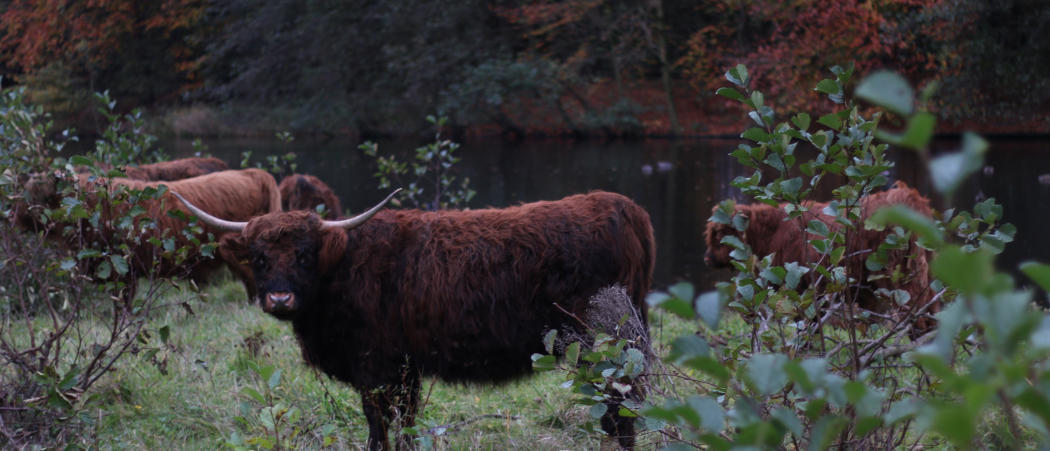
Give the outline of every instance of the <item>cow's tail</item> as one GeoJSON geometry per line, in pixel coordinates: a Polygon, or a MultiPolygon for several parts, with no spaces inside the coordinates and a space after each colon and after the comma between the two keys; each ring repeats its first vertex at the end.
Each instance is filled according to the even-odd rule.
{"type": "MultiPolygon", "coordinates": [[[[628,232],[624,238],[630,242],[628,246],[629,274],[625,279],[631,286],[625,287],[635,309],[638,313],[642,328],[642,335],[639,349],[646,355],[647,360],[652,361],[653,355],[650,343],[646,297],[651,287],[656,255],[656,246],[653,228],[648,214],[642,207],[630,201],[623,210],[628,232]]],[[[618,414],[623,404],[628,398],[638,405],[645,400],[647,389],[647,375],[643,373],[638,378],[628,382],[632,385],[633,389],[626,394],[610,393],[610,398],[606,403],[608,412],[600,419],[602,428],[610,437],[615,439],[621,448],[628,450],[634,449],[636,433],[635,418],[618,414]]]]}
{"type": "Polygon", "coordinates": [[[645,299],[651,287],[656,258],[656,246],[653,228],[648,213],[641,207],[633,203],[624,212],[633,234],[633,238],[637,243],[636,254],[632,256],[631,274],[629,280],[628,292],[635,307],[639,311],[643,324],[647,326],[648,314],[645,299]]]}

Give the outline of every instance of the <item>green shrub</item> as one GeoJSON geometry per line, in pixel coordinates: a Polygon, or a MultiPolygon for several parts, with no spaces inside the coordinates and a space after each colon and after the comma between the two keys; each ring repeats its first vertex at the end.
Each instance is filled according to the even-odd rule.
{"type": "MultiPolygon", "coordinates": [[[[266,170],[276,177],[283,177],[295,172],[298,166],[296,161],[297,155],[293,152],[289,152],[282,155],[269,155],[264,158],[265,163],[259,162],[251,163],[253,151],[245,151],[240,154],[242,158],[240,165],[243,168],[254,167],[260,169],[266,170]]],[[[288,131],[281,131],[274,134],[278,140],[287,145],[294,141],[294,136],[288,131]]]]}
{"type": "MultiPolygon", "coordinates": [[[[452,207],[465,207],[477,192],[469,187],[470,181],[468,177],[460,179],[453,174],[453,168],[461,159],[454,154],[460,145],[449,140],[441,139],[441,131],[448,119],[444,117],[427,116],[427,121],[437,128],[434,142],[427,144],[416,149],[413,160],[409,163],[398,161],[395,155],[383,156],[379,154],[378,144],[368,141],[358,147],[366,155],[375,159],[378,169],[374,176],[379,180],[378,188],[383,189],[392,188],[395,184],[404,189],[401,197],[407,198],[412,207],[428,210],[434,210],[452,207]]],[[[400,206],[400,200],[394,199],[391,203],[400,206]]]]}
{"type": "Polygon", "coordinates": [[[125,164],[145,162],[164,157],[154,149],[155,138],[145,133],[140,111],[118,116],[114,111],[115,103],[104,93],[97,96],[109,125],[95,141],[93,150],[83,155],[59,156],[67,143],[77,140],[70,131],[61,131],[53,140],[50,117],[39,107],[28,104],[22,88],[3,91],[0,102],[0,208],[6,219],[0,226],[0,247],[3,251],[0,281],[0,447],[76,445],[90,443],[91,437],[81,430],[92,420],[88,410],[98,400],[90,388],[107,375],[117,360],[130,352],[143,353],[163,371],[165,363],[162,351],[170,332],[168,325],[148,331],[147,321],[162,293],[171,288],[170,280],[135,271],[133,261],[152,269],[163,263],[179,266],[192,251],[174,246],[171,237],[178,233],[191,233],[196,246],[211,248],[198,238],[203,231],[193,223],[184,230],[148,235],[142,232],[156,226],[137,202],[158,198],[164,189],[82,189],[78,176],[100,180],[121,175],[119,168],[125,164]],[[150,261],[133,260],[135,246],[149,245],[157,247],[150,261]],[[104,318],[105,330],[85,326],[89,319],[104,318]],[[41,187],[42,200],[27,185],[41,187]]]}
{"type": "MultiPolygon", "coordinates": [[[[1011,277],[994,269],[994,258],[1014,236],[1014,227],[1000,223],[1003,209],[991,199],[977,204],[971,212],[948,208],[932,219],[900,205],[879,210],[866,223],[857,215],[860,198],[887,183],[885,172],[895,164],[887,158],[887,143],[915,151],[930,170],[932,184],[949,202],[954,188],[981,166],[987,143],[974,134],[964,135],[961,149],[931,157],[928,149],[935,125],[933,116],[921,109],[929,92],[918,98],[902,78],[889,72],[872,73],[851,90],[852,69],[832,68],[835,77],[823,80],[815,88],[840,108],[815,120],[803,112],[781,121],[760,91],[749,89],[747,68],[739,65],[725,74],[732,85],[717,92],[744,105],[754,126],[741,134],[746,141],[730,154],[754,172],[731,183],[759,202],[781,206],[791,220],[800,220],[804,204],[818,188],[832,179],[830,206],[823,211],[843,226],[830,228],[803,222],[817,259],[774,266],[771,256],[753,255],[748,245],[730,236],[722,242],[733,247],[735,275],[711,292],[695,295],[693,285],[684,282],[649,296],[649,304],[696,322],[696,331],[674,339],[664,363],[668,381],[658,381],[656,393],[641,411],[646,428],[656,432],[650,440],[668,449],[705,448],[724,450],[737,447],[840,448],[896,448],[951,445],[962,448],[985,446],[1013,448],[1050,444],[1050,374],[1047,370],[1049,319],[1032,307],[1033,292],[1016,288],[1011,277]],[[871,250],[868,264],[878,266],[881,249],[913,233],[934,256],[930,266],[938,299],[944,302],[935,333],[909,338],[905,321],[871,324],[857,308],[859,290],[850,288],[862,280],[845,265],[847,236],[862,228],[893,227],[887,242],[871,250]],[[799,291],[797,281],[809,272],[825,279],[799,291]],[[845,309],[844,323],[833,327],[827,322],[831,309],[845,309]],[[888,131],[879,125],[889,117],[905,124],[903,131],[888,131]],[[800,145],[813,149],[812,159],[801,158],[800,145]]],[[[1050,289],[1050,266],[1032,262],[1021,266],[1043,289],[1050,289]]],[[[710,220],[735,225],[732,205],[725,202],[710,220]]],[[[892,289],[877,293],[883,303],[899,301],[892,289]]],[[[574,381],[583,371],[566,367],[574,381]]]]}

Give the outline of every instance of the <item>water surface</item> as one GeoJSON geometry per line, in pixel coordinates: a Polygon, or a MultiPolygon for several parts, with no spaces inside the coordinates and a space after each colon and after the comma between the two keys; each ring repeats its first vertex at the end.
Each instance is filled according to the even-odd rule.
{"type": "MultiPolygon", "coordinates": [[[[478,192],[470,207],[503,206],[532,201],[558,199],[572,194],[596,190],[614,191],[629,196],[649,211],[658,244],[655,288],[660,288],[679,280],[690,280],[706,290],[730,275],[723,271],[711,271],[703,265],[704,242],[701,234],[712,207],[725,197],[746,201],[729,183],[734,177],[753,173],[728,155],[740,141],[735,139],[692,139],[682,140],[610,141],[575,141],[549,140],[514,142],[491,140],[463,142],[455,175],[470,178],[471,186],[478,192]]],[[[1022,261],[1033,259],[1050,263],[1050,236],[1044,233],[1050,209],[1050,174],[1040,184],[1040,176],[1050,173],[1050,139],[993,139],[985,169],[967,181],[953,199],[954,205],[969,208],[977,200],[994,196],[1005,208],[1004,218],[1018,227],[1017,239],[998,260],[1000,267],[1013,270],[1022,261]]],[[[242,152],[252,151],[252,161],[262,162],[265,156],[296,152],[299,172],[317,175],[334,189],[347,209],[361,212],[387,194],[377,188],[375,162],[357,149],[359,141],[343,139],[279,141],[275,139],[205,139],[209,153],[228,162],[233,168],[240,165],[242,152]]],[[[909,152],[893,153],[897,166],[890,174],[928,194],[932,192],[925,170],[909,152]]],[[[380,141],[380,153],[393,152],[404,161],[411,157],[412,149],[426,142],[421,140],[380,141]]],[[[163,149],[175,158],[194,154],[190,140],[176,139],[162,143],[163,149]]],[[[957,140],[939,140],[936,147],[947,149],[957,145],[957,140]]],[[[944,199],[934,199],[935,208],[944,208],[944,199]]]]}

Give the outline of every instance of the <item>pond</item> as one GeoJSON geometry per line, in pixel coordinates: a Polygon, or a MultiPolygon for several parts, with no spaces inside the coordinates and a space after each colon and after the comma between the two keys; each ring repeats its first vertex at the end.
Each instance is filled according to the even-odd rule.
{"type": "MultiPolygon", "coordinates": [[[[737,146],[739,139],[690,139],[678,140],[608,141],[535,140],[515,142],[481,140],[464,142],[457,154],[462,158],[455,175],[469,177],[471,186],[477,193],[470,207],[498,207],[539,200],[550,200],[592,190],[606,190],[624,194],[649,210],[657,240],[657,263],[654,288],[661,288],[680,280],[692,281],[701,289],[710,289],[716,281],[728,278],[728,272],[708,270],[703,263],[704,246],[702,232],[713,205],[728,197],[746,201],[738,190],[728,184],[733,178],[753,172],[727,155],[737,146]]],[[[1004,207],[1005,220],[1018,227],[1017,238],[997,261],[1001,269],[1013,271],[1020,262],[1033,259],[1050,263],[1050,234],[1044,233],[1050,214],[1050,139],[1045,138],[993,139],[984,169],[967,181],[953,199],[955,206],[970,208],[975,201],[994,196],[1004,207]]],[[[386,192],[377,188],[375,162],[357,149],[359,141],[346,139],[312,140],[299,139],[287,144],[274,139],[204,139],[208,152],[237,168],[243,151],[252,151],[252,162],[262,162],[265,156],[297,153],[297,172],[315,174],[333,188],[350,211],[361,211],[384,197],[386,192]]],[[[933,192],[921,163],[911,153],[895,152],[892,157],[898,164],[891,172],[891,179],[901,179],[927,194],[933,192]]],[[[404,162],[424,140],[379,141],[380,153],[394,152],[404,162]]],[[[189,139],[173,139],[160,144],[171,157],[191,156],[195,151],[189,139]]],[[[936,148],[947,149],[957,145],[958,139],[937,140],[936,148]]],[[[944,200],[934,198],[934,207],[941,210],[944,200]]]]}

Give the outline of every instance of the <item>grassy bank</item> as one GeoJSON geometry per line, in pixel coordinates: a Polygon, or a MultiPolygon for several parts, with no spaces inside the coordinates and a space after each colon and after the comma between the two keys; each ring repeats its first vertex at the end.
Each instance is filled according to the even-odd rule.
{"type": "MultiPolygon", "coordinates": [[[[246,302],[241,284],[228,279],[205,288],[199,296],[191,290],[173,288],[158,302],[162,306],[146,328],[154,336],[122,359],[89,393],[95,399],[62,429],[76,434],[71,443],[95,449],[356,449],[364,447],[368,431],[356,391],[309,368],[303,362],[289,324],[278,321],[246,302]],[[167,342],[158,348],[157,338],[166,327],[167,342]]],[[[579,395],[561,386],[568,376],[562,371],[549,371],[499,386],[446,384],[429,379],[423,385],[424,404],[417,422],[421,444],[438,449],[509,449],[554,450],[608,449],[586,407],[577,402],[579,395]]],[[[750,348],[749,325],[738,314],[727,314],[717,334],[701,330],[699,323],[683,320],[660,309],[650,309],[650,327],[658,356],[668,356],[673,340],[696,333],[736,354],[750,348]]],[[[662,405],[668,400],[718,396],[725,389],[700,372],[683,367],[656,367],[648,397],[649,405],[662,405]]],[[[978,424],[981,440],[994,440],[1005,431],[1003,418],[993,412],[978,424]]],[[[896,369],[882,368],[875,380],[911,381],[924,376],[915,367],[907,366],[896,369]]],[[[663,432],[641,431],[638,449],[657,449],[676,442],[663,432]]],[[[931,446],[942,446],[946,443],[936,435],[926,435],[921,427],[907,432],[909,439],[931,446]]],[[[832,327],[829,339],[845,342],[849,332],[832,327]]],[[[106,330],[102,319],[83,318],[92,330],[106,330]]],[[[879,336],[881,328],[867,329],[865,337],[879,336]]]]}
{"type": "MultiPolygon", "coordinates": [[[[368,433],[357,393],[340,383],[319,374],[303,363],[289,325],[273,319],[254,306],[238,301],[244,298],[243,290],[236,282],[228,281],[206,288],[203,298],[185,291],[172,291],[162,303],[166,306],[147,329],[155,332],[166,325],[170,331],[166,346],[155,353],[146,348],[124,358],[97,388],[101,400],[81,416],[86,425],[84,441],[108,449],[217,449],[237,444],[256,449],[281,445],[297,449],[345,449],[363,446],[368,433]],[[266,426],[274,420],[269,408],[278,413],[275,427],[266,426]],[[256,392],[264,402],[252,398],[256,392]]],[[[425,404],[417,424],[439,449],[597,449],[600,445],[596,435],[581,430],[589,420],[586,408],[574,403],[570,391],[559,387],[566,375],[555,371],[539,374],[505,385],[462,386],[426,380],[423,389],[425,404]]],[[[654,311],[654,339],[667,341],[695,326],[654,311]]],[[[641,435],[642,445],[658,439],[654,432],[641,435]]]]}

